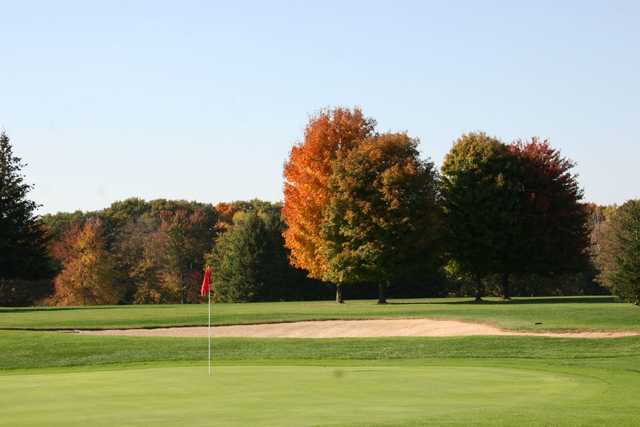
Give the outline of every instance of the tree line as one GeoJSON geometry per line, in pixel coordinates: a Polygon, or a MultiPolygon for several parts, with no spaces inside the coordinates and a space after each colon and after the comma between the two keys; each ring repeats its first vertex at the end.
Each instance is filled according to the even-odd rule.
{"type": "Polygon", "coordinates": [[[255,200],[212,204],[185,201],[126,199],[100,211],[36,216],[37,205],[27,198],[31,188],[20,171],[25,164],[14,155],[7,135],[0,136],[0,250],[0,305],[62,305],[200,302],[198,291],[204,264],[214,266],[214,300],[221,302],[328,299],[334,291],[336,300],[377,296],[380,304],[390,295],[397,297],[460,295],[486,296],[589,294],[610,291],[638,304],[640,292],[640,201],[630,201],[619,207],[601,207],[585,203],[572,162],[546,141],[534,138],[506,143],[481,132],[465,134],[455,141],[440,170],[419,155],[419,141],[406,133],[376,132],[376,122],[358,109],[325,109],[309,119],[303,139],[294,145],[284,168],[284,203],[255,200]]]}

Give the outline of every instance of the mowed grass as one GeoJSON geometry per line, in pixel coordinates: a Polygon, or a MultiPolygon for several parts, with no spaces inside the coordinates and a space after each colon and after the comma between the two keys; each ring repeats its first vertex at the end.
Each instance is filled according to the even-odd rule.
{"type": "MultiPolygon", "coordinates": [[[[3,397],[2,420],[7,425],[38,426],[127,426],[143,425],[166,426],[237,426],[422,425],[443,423],[461,425],[524,425],[543,422],[554,423],[572,418],[565,413],[575,411],[588,401],[595,404],[609,389],[607,383],[597,378],[570,372],[551,372],[528,368],[449,366],[400,367],[238,366],[219,366],[212,377],[208,377],[205,367],[177,367],[5,376],[0,383],[0,393],[3,397]]],[[[624,419],[616,415],[611,420],[624,419]]]]}
{"type": "MultiPolygon", "coordinates": [[[[431,338],[297,339],[214,338],[214,376],[207,377],[207,338],[177,338],[92,336],[63,332],[0,330],[0,426],[146,426],[203,425],[228,426],[374,426],[472,425],[503,426],[519,425],[640,426],[640,337],[609,339],[580,339],[512,336],[431,338]]],[[[640,330],[640,309],[605,297],[588,298],[524,299],[508,303],[469,304],[463,300],[411,300],[379,307],[371,301],[350,301],[342,307],[330,302],[215,305],[217,324],[333,318],[418,317],[449,318],[486,322],[513,329],[580,330],[640,330]]],[[[86,328],[197,325],[206,323],[206,305],[49,309],[0,309],[0,328],[86,328]]]]}
{"type": "MultiPolygon", "coordinates": [[[[239,364],[253,363],[324,364],[363,361],[373,363],[434,359],[519,360],[526,359],[553,360],[565,363],[588,360],[612,361],[623,358],[640,356],[640,336],[615,339],[589,339],[501,336],[483,337],[468,337],[416,338],[403,337],[344,339],[303,339],[213,338],[213,353],[216,363],[239,364]]],[[[130,337],[77,335],[65,333],[0,331],[0,372],[41,368],[91,367],[91,368],[161,363],[199,363],[207,358],[207,338],[130,337]]]]}
{"type": "Polygon", "coordinates": [[[49,332],[0,332],[0,414],[0,426],[101,425],[203,425],[236,426],[248,425],[383,426],[460,425],[639,425],[640,403],[637,398],[640,388],[640,337],[600,340],[529,337],[385,338],[354,339],[214,339],[214,375],[207,377],[206,338],[101,337],[49,332]]]}
{"type": "MultiPolygon", "coordinates": [[[[532,298],[518,298],[507,302],[497,299],[491,299],[482,304],[476,304],[468,299],[457,298],[393,300],[388,305],[377,305],[371,300],[348,301],[341,306],[330,301],[239,304],[216,304],[213,308],[213,323],[217,325],[331,319],[360,319],[394,317],[420,317],[452,319],[487,323],[508,329],[527,331],[605,331],[625,330],[640,331],[640,307],[618,302],[615,297],[600,297],[532,298]]],[[[183,305],[102,306],[94,307],[25,308],[0,308],[0,329],[93,329],[207,325],[207,304],[183,305]]]]}

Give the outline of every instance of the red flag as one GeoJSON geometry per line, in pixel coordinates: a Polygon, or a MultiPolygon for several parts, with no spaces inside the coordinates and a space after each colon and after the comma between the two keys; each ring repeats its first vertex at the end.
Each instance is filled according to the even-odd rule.
{"type": "Polygon", "coordinates": [[[209,294],[212,282],[212,277],[211,279],[212,271],[211,269],[208,265],[205,271],[204,276],[200,292],[200,295],[204,297],[208,295],[209,294]]]}

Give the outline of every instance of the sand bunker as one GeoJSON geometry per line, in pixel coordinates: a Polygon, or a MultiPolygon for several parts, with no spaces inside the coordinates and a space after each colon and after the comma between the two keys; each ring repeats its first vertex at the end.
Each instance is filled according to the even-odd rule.
{"type": "MultiPolygon", "coordinates": [[[[217,337],[304,338],[372,337],[442,337],[465,336],[495,336],[499,335],[522,336],[537,336],[571,338],[613,338],[640,335],[638,332],[576,332],[566,333],[544,332],[520,332],[505,330],[489,325],[449,320],[440,320],[416,318],[412,319],[339,320],[309,321],[247,325],[217,326],[212,328],[212,336],[217,337]]],[[[77,331],[82,334],[101,335],[169,337],[206,337],[208,333],[207,327],[174,327],[170,328],[109,330],[93,331],[77,331]]]]}

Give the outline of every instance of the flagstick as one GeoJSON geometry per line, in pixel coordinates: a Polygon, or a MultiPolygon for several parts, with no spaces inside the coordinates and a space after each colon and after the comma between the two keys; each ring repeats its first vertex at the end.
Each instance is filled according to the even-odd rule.
{"type": "Polygon", "coordinates": [[[208,373],[210,377],[212,375],[211,358],[211,289],[209,286],[208,295],[208,373]]]}

